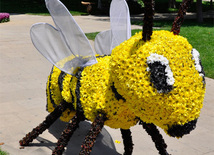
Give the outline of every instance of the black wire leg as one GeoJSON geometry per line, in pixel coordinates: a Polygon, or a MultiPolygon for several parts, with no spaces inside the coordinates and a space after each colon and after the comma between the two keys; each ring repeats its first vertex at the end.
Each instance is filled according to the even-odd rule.
{"type": "Polygon", "coordinates": [[[44,121],[35,128],[30,132],[27,134],[26,135],[23,139],[19,141],[19,144],[22,146],[28,146],[30,142],[31,142],[39,136],[39,134],[41,134],[47,129],[61,116],[62,112],[63,112],[67,109],[68,105],[68,103],[64,102],[61,103],[61,104],[56,107],[54,111],[49,114],[44,121]]]}
{"type": "Polygon", "coordinates": [[[160,155],[169,155],[166,149],[167,147],[167,146],[162,136],[157,128],[154,124],[146,123],[142,121],[140,121],[140,126],[141,124],[146,131],[151,137],[153,141],[154,142],[156,147],[159,152],[160,155]]]}
{"type": "Polygon", "coordinates": [[[83,121],[85,119],[83,114],[79,114],[77,113],[70,121],[68,125],[67,125],[65,130],[62,133],[62,134],[58,140],[57,145],[54,150],[53,149],[52,155],[62,155],[62,154],[64,151],[64,149],[67,145],[70,139],[74,132],[79,126],[80,121],[83,121]]]}
{"type": "Polygon", "coordinates": [[[133,145],[131,133],[130,129],[126,130],[122,129],[120,129],[122,135],[124,147],[125,153],[124,151],[124,155],[131,155],[133,150],[133,145]]]}
{"type": "Polygon", "coordinates": [[[104,125],[105,119],[106,121],[106,116],[103,114],[98,114],[93,123],[92,124],[91,128],[88,133],[86,137],[85,138],[84,142],[82,143],[81,148],[79,155],[89,155],[91,153],[92,149],[93,146],[99,133],[100,133],[104,125]]]}

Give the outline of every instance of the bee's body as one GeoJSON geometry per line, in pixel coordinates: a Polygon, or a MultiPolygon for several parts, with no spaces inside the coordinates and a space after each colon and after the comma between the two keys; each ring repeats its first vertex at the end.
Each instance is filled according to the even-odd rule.
{"type": "Polygon", "coordinates": [[[202,75],[196,70],[192,54],[191,53],[192,47],[184,37],[176,36],[167,31],[154,31],[151,41],[144,44],[140,38],[141,34],[137,34],[114,49],[111,56],[101,56],[97,57],[98,63],[93,65],[80,68],[75,74],[75,76],[70,75],[63,72],[59,69],[54,67],[49,78],[47,85],[47,91],[48,103],[47,108],[49,112],[52,112],[56,106],[60,104],[63,100],[70,104],[70,108],[65,111],[60,119],[67,122],[74,116],[76,110],[83,111],[85,118],[93,122],[98,113],[104,113],[108,119],[104,123],[112,128],[118,128],[127,129],[136,124],[139,119],[149,123],[153,123],[159,126],[166,131],[174,125],[182,125],[195,120],[199,117],[199,111],[202,107],[203,95],[205,89],[202,80],[204,75],[201,70],[202,75]],[[150,65],[148,61],[154,52],[160,58],[170,63],[168,67],[171,73],[166,73],[166,66],[162,65],[160,60],[155,61],[150,65]],[[167,74],[170,74],[172,79],[172,85],[167,84],[167,74]],[[162,84],[155,84],[153,77],[156,79],[162,80],[162,84]],[[159,67],[160,71],[153,74],[151,70],[155,70],[159,67]],[[174,56],[175,52],[177,51],[176,62],[174,56]],[[124,46],[128,47],[128,50],[122,49],[124,46]],[[167,41],[168,45],[161,43],[167,41]],[[122,58],[118,50],[123,54],[122,58]],[[189,102],[190,98],[193,101],[189,102]],[[190,74],[192,77],[188,78],[190,74]],[[158,113],[160,109],[162,112],[158,113]],[[183,90],[183,92],[178,91],[183,90]]]}
{"type": "Polygon", "coordinates": [[[145,11],[143,31],[131,37],[131,26],[128,6],[125,0],[112,0],[110,11],[110,16],[111,30],[100,32],[95,39],[95,50],[100,55],[96,57],[87,38],[63,4],[58,0],[46,0],[46,5],[56,25],[56,28],[48,24],[42,23],[34,25],[31,29],[31,37],[34,44],[38,51],[50,61],[54,66],[48,79],[47,86],[47,109],[50,113],[43,122],[29,133],[20,142],[21,146],[27,145],[53,123],[56,119],[60,117],[62,121],[69,122],[58,141],[57,146],[52,153],[58,155],[62,153],[70,138],[78,126],[79,122],[86,119],[92,121],[92,126],[87,135],[81,147],[80,154],[90,154],[95,141],[103,126],[106,125],[112,128],[120,128],[123,139],[125,154],[131,154],[133,149],[130,127],[136,125],[138,121],[152,138],[160,154],[168,154],[166,150],[166,145],[156,126],[160,127],[169,135],[173,137],[181,137],[194,129],[202,107],[205,91],[205,74],[199,56],[199,52],[190,45],[186,38],[179,36],[180,27],[183,21],[183,17],[191,0],[184,0],[179,10],[179,13],[172,26],[172,32],[166,31],[152,31],[152,21],[154,10],[154,0],[144,1],[146,11],[145,11]]]}
{"type": "Polygon", "coordinates": [[[103,57],[98,57],[98,63],[91,66],[84,67],[75,74],[81,76],[72,76],[63,72],[57,68],[53,67],[47,83],[47,102],[48,100],[47,108],[49,112],[52,112],[57,105],[63,100],[67,102],[71,105],[71,108],[66,110],[61,116],[61,120],[68,122],[73,116],[77,108],[77,101],[80,106],[84,112],[86,119],[93,121],[99,112],[103,112],[107,115],[107,120],[105,124],[113,128],[120,128],[127,129],[136,124],[138,120],[134,113],[130,110],[126,101],[123,97],[118,94],[115,87],[110,75],[109,62],[112,56],[107,56],[103,57]],[[87,92],[84,91],[87,90],[87,92]]]}

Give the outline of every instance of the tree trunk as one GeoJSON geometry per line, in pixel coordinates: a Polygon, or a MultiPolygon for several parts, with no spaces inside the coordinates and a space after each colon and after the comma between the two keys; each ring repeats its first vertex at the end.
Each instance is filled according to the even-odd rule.
{"type": "Polygon", "coordinates": [[[98,0],[98,3],[97,8],[101,10],[102,8],[102,4],[101,0],[98,0]]]}
{"type": "Polygon", "coordinates": [[[202,5],[202,0],[197,0],[196,6],[197,10],[197,19],[198,23],[202,23],[203,22],[203,18],[202,5]]]}

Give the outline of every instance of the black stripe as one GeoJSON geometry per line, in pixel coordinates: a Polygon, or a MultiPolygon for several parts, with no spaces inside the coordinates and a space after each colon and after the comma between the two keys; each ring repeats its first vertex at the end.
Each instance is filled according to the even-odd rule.
{"type": "Polygon", "coordinates": [[[111,87],[112,91],[115,95],[115,98],[118,100],[122,99],[125,103],[126,101],[126,100],[123,96],[118,93],[116,88],[115,87],[113,82],[113,85],[111,87]]]}
{"type": "Polygon", "coordinates": [[[106,54],[102,55],[96,56],[96,58],[102,58],[106,56],[110,56],[112,54],[107,55],[106,54]]]}
{"type": "Polygon", "coordinates": [[[61,71],[61,72],[58,78],[58,83],[60,90],[61,93],[63,89],[63,84],[64,78],[66,74],[65,72],[61,71]]]}
{"type": "Polygon", "coordinates": [[[187,123],[186,123],[183,125],[173,125],[167,130],[169,131],[167,131],[170,136],[175,137],[182,137],[184,135],[188,134],[193,130],[195,129],[197,121],[197,119],[191,121],[187,123]]]}
{"type": "Polygon", "coordinates": [[[82,76],[81,74],[84,69],[84,67],[80,67],[80,68],[75,75],[76,79],[77,77],[77,82],[75,92],[77,99],[77,111],[83,113],[85,112],[83,111],[80,99],[80,89],[81,85],[80,80],[82,76]]]}
{"type": "MultiPolygon", "coordinates": [[[[75,110],[74,106],[73,105],[75,99],[73,94],[72,91],[71,87],[70,86],[70,91],[72,98],[72,106],[73,108],[71,109],[75,110]]],[[[73,75],[70,81],[70,83],[71,83],[73,79],[73,75]]]]}
{"type": "MultiPolygon", "coordinates": [[[[70,92],[72,97],[72,101],[73,102],[69,103],[65,101],[64,102],[68,103],[68,109],[71,111],[75,111],[74,104],[73,106],[74,100],[74,96],[73,96],[71,88],[70,87],[70,92]]],[[[71,83],[73,76],[72,76],[70,80],[70,84],[71,83]]],[[[69,111],[69,113],[70,113],[70,112],[69,111]]]]}

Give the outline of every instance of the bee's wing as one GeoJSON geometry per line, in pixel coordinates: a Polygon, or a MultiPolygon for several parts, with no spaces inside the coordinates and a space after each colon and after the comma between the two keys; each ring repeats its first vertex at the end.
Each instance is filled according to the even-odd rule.
{"type": "Polygon", "coordinates": [[[105,30],[107,31],[103,31],[98,34],[97,35],[95,39],[95,41],[94,46],[97,53],[98,54],[103,55],[107,55],[111,54],[111,49],[112,37],[111,30],[105,30]]]}
{"type": "Polygon", "coordinates": [[[72,74],[76,67],[83,66],[91,65],[97,62],[96,59],[95,54],[87,38],[81,29],[77,24],[72,16],[65,6],[58,0],[45,0],[48,9],[56,25],[56,29],[51,26],[47,24],[39,24],[32,27],[31,33],[31,37],[34,44],[41,54],[45,56],[48,60],[59,68],[67,73],[72,74]],[[75,58],[75,59],[66,63],[66,67],[62,68],[59,64],[60,61],[65,58],[71,57],[75,58]]]}
{"type": "Polygon", "coordinates": [[[127,4],[125,0],[113,0],[111,4],[110,13],[110,18],[112,34],[113,35],[111,48],[112,50],[115,46],[119,46],[118,45],[131,37],[131,31],[130,16],[129,9],[127,4]]]}
{"type": "Polygon", "coordinates": [[[131,32],[130,15],[128,6],[125,0],[112,0],[110,8],[110,16],[111,30],[107,31],[100,32],[96,37],[95,40],[95,49],[98,54],[104,54],[108,55],[111,54],[111,50],[115,47],[117,46],[124,41],[130,38],[131,36],[131,32]]]}
{"type": "Polygon", "coordinates": [[[68,47],[64,41],[61,37],[62,37],[59,31],[51,25],[50,25],[46,23],[37,23],[39,24],[34,24],[31,28],[30,33],[32,41],[34,45],[41,54],[48,60],[57,67],[63,71],[67,73],[72,74],[76,67],[82,66],[81,61],[77,61],[78,57],[72,56],[72,55],[68,47]],[[65,59],[66,58],[70,58],[68,57],[73,57],[68,60],[65,59]],[[64,61],[61,60],[63,60],[64,58],[64,61]]]}

